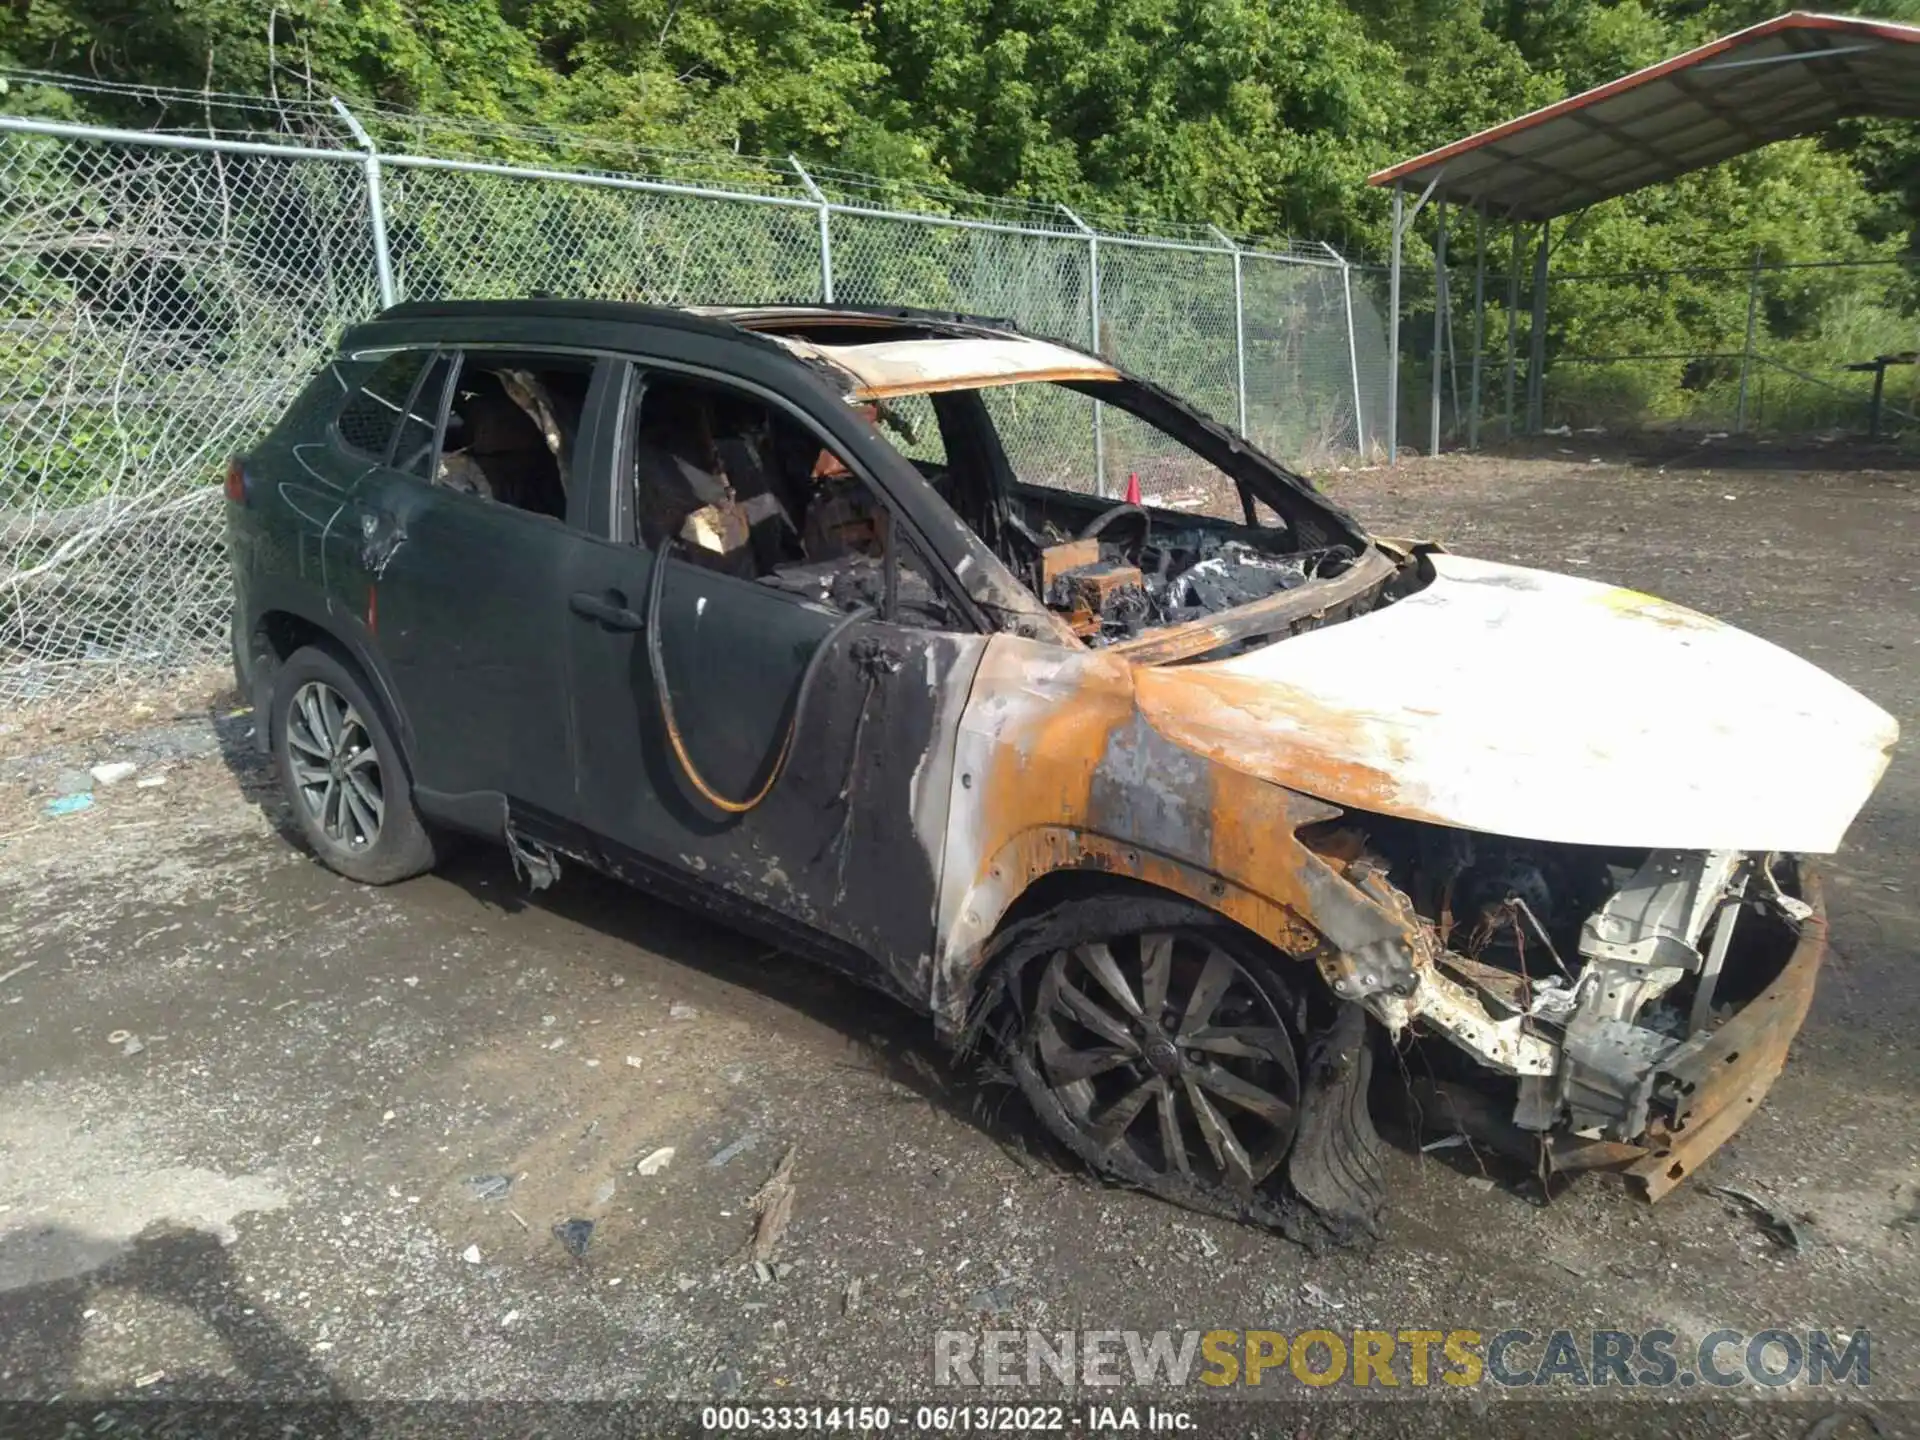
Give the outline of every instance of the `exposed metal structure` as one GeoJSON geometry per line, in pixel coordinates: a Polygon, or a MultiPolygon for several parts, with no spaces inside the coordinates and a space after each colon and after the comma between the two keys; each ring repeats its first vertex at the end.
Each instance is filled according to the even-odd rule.
{"type": "MultiPolygon", "coordinates": [[[[1865,116],[1920,119],[1920,26],[1793,11],[1384,169],[1368,181],[1395,190],[1391,288],[1395,299],[1390,365],[1392,394],[1398,398],[1397,301],[1405,231],[1430,197],[1514,224],[1540,226],[1533,276],[1533,330],[1527,387],[1528,427],[1537,430],[1542,423],[1545,307],[1551,221],[1574,211],[1698,170],[1782,140],[1821,132],[1844,120],[1865,116]],[[1419,192],[1420,201],[1408,208],[1400,198],[1408,188],[1419,192]]],[[[1444,309],[1444,216],[1436,247],[1436,287],[1444,309]]],[[[1431,447],[1437,450],[1439,380],[1435,378],[1431,447]]],[[[1436,355],[1444,341],[1436,319],[1436,355]]],[[[1512,429],[1513,403],[1509,385],[1508,424],[1512,429]]]]}

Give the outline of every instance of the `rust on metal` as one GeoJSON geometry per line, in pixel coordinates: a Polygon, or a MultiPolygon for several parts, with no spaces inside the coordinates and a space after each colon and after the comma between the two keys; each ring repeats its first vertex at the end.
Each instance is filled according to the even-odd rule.
{"type": "Polygon", "coordinates": [[[1802,898],[1813,910],[1800,924],[1800,936],[1785,967],[1771,985],[1711,1034],[1706,1043],[1680,1063],[1666,1067],[1687,1096],[1670,1123],[1657,1123],[1647,1138],[1646,1154],[1626,1171],[1648,1201],[1661,1199],[1750,1118],[1784,1067],[1790,1045],[1803,1024],[1827,950],[1828,927],[1823,889],[1816,875],[1802,867],[1802,898]]]}

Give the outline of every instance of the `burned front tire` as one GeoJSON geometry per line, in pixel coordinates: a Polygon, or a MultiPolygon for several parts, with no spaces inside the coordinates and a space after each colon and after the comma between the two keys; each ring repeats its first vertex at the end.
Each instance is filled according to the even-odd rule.
{"type": "Polygon", "coordinates": [[[1326,996],[1316,976],[1209,913],[1178,899],[1113,895],[1072,901],[1008,936],[1004,959],[1011,1013],[1001,1032],[1010,1069],[1042,1122],[1080,1158],[1111,1178],[1195,1210],[1272,1225],[1301,1240],[1359,1243],[1376,1234],[1381,1187],[1379,1144],[1365,1106],[1370,1055],[1363,1014],[1326,996]]]}
{"type": "Polygon", "coordinates": [[[327,650],[306,646],[289,657],[274,678],[270,724],[273,755],[296,824],[313,852],[330,868],[351,879],[378,885],[393,883],[431,869],[435,859],[434,845],[413,805],[410,779],[389,731],[357,675],[327,650]]]}

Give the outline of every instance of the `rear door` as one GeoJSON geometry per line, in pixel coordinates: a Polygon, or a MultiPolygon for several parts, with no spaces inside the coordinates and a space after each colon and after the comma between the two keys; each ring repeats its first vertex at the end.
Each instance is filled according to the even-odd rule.
{"type": "Polygon", "coordinates": [[[357,487],[343,534],[365,583],[365,612],[412,730],[416,783],[433,801],[503,795],[517,808],[578,819],[568,709],[566,578],[582,540],[588,501],[572,466],[592,449],[592,391],[608,371],[591,359],[471,348],[437,353],[411,398],[391,446],[357,487]]]}
{"type": "Polygon", "coordinates": [[[852,473],[820,483],[829,448],[796,406],[718,378],[634,367],[612,404],[625,430],[612,458],[611,538],[580,548],[569,583],[580,780],[613,869],[629,867],[707,887],[747,919],[785,917],[829,945],[882,961],[881,978],[914,1004],[925,1004],[957,724],[985,643],[929,576],[907,530],[852,473]],[[825,598],[835,581],[808,568],[804,546],[833,527],[888,547],[884,562],[864,568],[866,593],[825,598]],[[684,513],[723,472],[750,528],[744,543],[719,551],[726,525],[684,513]],[[685,438],[693,414],[714,405],[712,471],[689,479],[661,425],[685,438]],[[667,566],[656,634],[673,726],[655,684],[645,625],[655,566],[667,566]],[[915,569],[889,593],[884,568],[895,561],[915,569]],[[680,510],[661,497],[678,486],[680,510]],[[863,603],[873,615],[848,618],[863,603]]]}

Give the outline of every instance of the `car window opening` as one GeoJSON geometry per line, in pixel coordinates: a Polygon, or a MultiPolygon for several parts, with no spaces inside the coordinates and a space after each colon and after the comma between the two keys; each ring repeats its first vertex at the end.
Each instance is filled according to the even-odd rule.
{"type": "MultiPolygon", "coordinates": [[[[864,607],[904,624],[927,628],[953,628],[951,608],[909,548],[896,535],[891,514],[868,485],[804,424],[744,393],[674,377],[651,377],[641,394],[633,448],[633,507],[636,540],[656,552],[675,540],[679,557],[714,571],[759,583],[845,614],[864,607]]],[[[876,406],[863,408],[870,421],[879,417],[876,406]]]]}
{"type": "Polygon", "coordinates": [[[573,455],[592,372],[588,365],[534,364],[469,355],[463,363],[450,404],[434,481],[440,485],[542,515],[564,519],[572,477],[573,455]]]}
{"type": "MultiPolygon", "coordinates": [[[[916,464],[988,547],[1081,638],[1095,647],[1133,638],[1148,630],[1198,620],[1344,571],[1358,552],[1332,527],[1282,496],[1255,493],[1216,463],[1141,415],[1124,408],[1131,386],[1033,382],[894,399],[930,401],[944,433],[945,465],[916,464]],[[1121,495],[1098,495],[1090,437],[1091,393],[1114,397],[1101,407],[1109,476],[1126,475],[1129,488],[1121,495]]],[[[899,447],[897,431],[881,429],[899,447]]]]}

